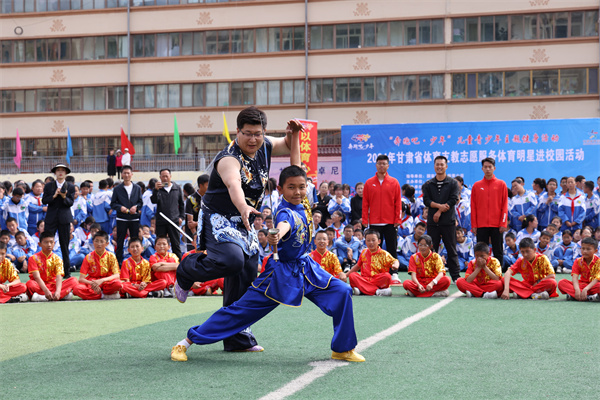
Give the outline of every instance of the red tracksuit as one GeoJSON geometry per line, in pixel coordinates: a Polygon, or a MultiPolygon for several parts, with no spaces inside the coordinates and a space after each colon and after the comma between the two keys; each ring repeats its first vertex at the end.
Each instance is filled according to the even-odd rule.
{"type": "MultiPolygon", "coordinates": [[[[56,289],[56,282],[57,276],[64,276],[64,272],[63,261],[59,256],[52,252],[47,256],[41,251],[29,258],[28,267],[30,278],[26,285],[29,298],[35,293],[46,296],[43,290],[33,277],[33,271],[38,271],[41,279],[51,293],[55,293],[56,289]]],[[[76,278],[72,277],[62,281],[61,287],[60,300],[73,290],[78,283],[76,278]]]]}
{"type": "MultiPolygon", "coordinates": [[[[79,274],[88,280],[96,280],[116,274],[119,275],[119,267],[115,255],[106,251],[100,256],[95,250],[85,257],[79,274]]],[[[122,284],[119,278],[118,278],[100,284],[101,293],[95,293],[89,284],[79,283],[73,290],[74,294],[85,300],[97,300],[101,298],[102,293],[108,295],[119,292],[122,288],[122,284]]]]}

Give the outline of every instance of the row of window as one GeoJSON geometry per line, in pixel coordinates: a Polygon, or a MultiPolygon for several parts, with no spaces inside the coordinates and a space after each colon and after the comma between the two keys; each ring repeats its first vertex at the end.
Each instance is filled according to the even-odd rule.
{"type": "MultiPolygon", "coordinates": [[[[251,105],[305,104],[305,80],[273,80],[263,81],[144,85],[132,86],[132,109],[139,109],[195,107],[219,107],[251,105]]],[[[503,72],[452,73],[452,98],[484,98],[598,94],[598,68],[578,68],[572,69],[511,71],[503,72]]],[[[418,101],[444,98],[444,74],[425,75],[311,79],[309,100],[311,104],[329,103],[418,101]]],[[[125,86],[95,87],[16,90],[5,90],[0,92],[0,107],[2,113],[33,112],[115,110],[126,109],[127,91],[125,86]]]]}
{"type": "MultiPolygon", "coordinates": [[[[249,53],[257,53],[304,50],[305,44],[304,26],[250,29],[189,32],[160,33],[132,35],[131,56],[135,58],[146,57],[163,57],[249,53]]],[[[493,16],[453,19],[453,42],[486,42],[530,39],[547,39],[598,36],[598,11],[547,13],[527,15],[493,16]]],[[[309,46],[310,50],[406,46],[444,43],[444,19],[311,26],[309,46]]],[[[108,36],[19,40],[1,41],[1,63],[42,62],[126,58],[129,50],[127,36],[108,36]]]]}
{"type": "Polygon", "coordinates": [[[473,42],[484,42],[546,39],[553,39],[575,37],[589,37],[598,36],[598,10],[588,11],[545,13],[521,15],[507,15],[460,18],[452,18],[452,43],[473,42]]]}
{"type": "Polygon", "coordinates": [[[522,71],[492,72],[468,73],[452,74],[452,98],[480,98],[567,95],[598,94],[598,68],[578,68],[574,69],[528,70],[522,71]]]}
{"type": "MultiPolygon", "coordinates": [[[[127,7],[128,0],[1,0],[1,6],[0,13],[4,14],[17,13],[47,12],[50,11],[85,10],[127,7]]],[[[253,0],[131,0],[130,4],[132,7],[173,5],[186,4],[211,3],[220,3],[250,1],[253,0]]]]}

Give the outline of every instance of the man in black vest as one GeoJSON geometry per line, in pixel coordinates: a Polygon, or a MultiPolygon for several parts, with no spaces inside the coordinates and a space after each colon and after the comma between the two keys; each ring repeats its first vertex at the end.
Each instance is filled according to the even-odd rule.
{"type": "Polygon", "coordinates": [[[175,183],[171,183],[171,171],[165,168],[160,171],[160,181],[156,183],[155,187],[150,198],[152,203],[157,204],[156,215],[156,235],[161,237],[168,234],[173,252],[181,261],[180,232],[160,215],[161,212],[179,227],[185,219],[184,209],[183,194],[181,187],[175,183]]]}
{"type": "Polygon", "coordinates": [[[42,203],[48,206],[45,218],[45,231],[49,232],[54,236],[58,230],[59,241],[62,255],[64,270],[64,280],[70,277],[69,245],[70,237],[70,225],[73,220],[71,208],[74,202],[74,197],[75,189],[74,185],[64,180],[71,171],[65,164],[59,163],[50,171],[56,175],[56,180],[48,183],[45,185],[42,199],[42,203]]]}
{"type": "Polygon", "coordinates": [[[132,182],[132,167],[125,164],[122,168],[122,173],[123,183],[114,188],[111,203],[111,208],[116,212],[117,242],[116,256],[120,267],[123,260],[123,251],[124,243],[128,230],[130,238],[139,237],[139,226],[140,214],[142,206],[142,195],[140,187],[132,182]]]}

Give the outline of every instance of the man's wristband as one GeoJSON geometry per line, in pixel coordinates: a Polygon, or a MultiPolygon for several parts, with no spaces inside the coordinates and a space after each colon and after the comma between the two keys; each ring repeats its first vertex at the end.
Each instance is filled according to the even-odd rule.
{"type": "Polygon", "coordinates": [[[435,285],[439,284],[438,283],[437,279],[435,279],[431,282],[435,285]]]}

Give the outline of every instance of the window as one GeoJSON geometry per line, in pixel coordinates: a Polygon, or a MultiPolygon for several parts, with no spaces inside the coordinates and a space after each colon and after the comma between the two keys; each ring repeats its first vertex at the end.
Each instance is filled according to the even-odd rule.
{"type": "MultiPolygon", "coordinates": [[[[204,84],[194,84],[193,87],[193,106],[198,107],[204,106],[204,84]]],[[[216,84],[209,84],[211,85],[211,91],[214,90],[216,96],[216,84]],[[214,89],[212,89],[212,88],[214,85],[214,89]]],[[[216,100],[215,98],[214,104],[216,105],[216,100]]]]}
{"type": "Polygon", "coordinates": [[[456,43],[460,43],[465,41],[465,19],[463,18],[456,18],[452,20],[452,42],[456,43]]]}
{"type": "Polygon", "coordinates": [[[586,69],[561,69],[560,72],[560,95],[587,94],[587,82],[586,69]]]}
{"type": "Polygon", "coordinates": [[[269,81],[268,84],[268,104],[274,105],[275,104],[281,104],[280,93],[280,81],[269,81]]]}
{"type": "Polygon", "coordinates": [[[466,97],[466,74],[453,74],[452,79],[452,98],[457,99],[457,98],[461,99],[466,97]]]}
{"type": "Polygon", "coordinates": [[[417,45],[417,21],[404,21],[403,26],[403,45],[407,46],[410,45],[417,45]]]}
{"type": "Polygon", "coordinates": [[[505,73],[505,90],[506,96],[512,97],[517,96],[529,96],[531,84],[530,83],[530,71],[511,71],[505,73]]]}
{"type": "Polygon", "coordinates": [[[282,81],[282,96],[281,103],[284,104],[290,104],[294,103],[294,81],[290,80],[285,80],[287,81],[282,81]]]}
{"type": "Polygon", "coordinates": [[[256,82],[256,104],[259,105],[266,105],[268,102],[268,82],[266,81],[260,81],[256,82]]]}
{"type": "Polygon", "coordinates": [[[478,97],[484,97],[482,98],[493,97],[503,97],[503,72],[489,72],[487,73],[480,73],[478,77],[478,97]]]}
{"type": "Polygon", "coordinates": [[[532,71],[532,95],[553,95],[558,94],[558,70],[540,70],[538,71],[532,71]]]}
{"type": "Polygon", "coordinates": [[[336,49],[340,49],[347,48],[349,47],[348,40],[348,26],[346,25],[336,25],[335,38],[336,36],[336,49]]]}

